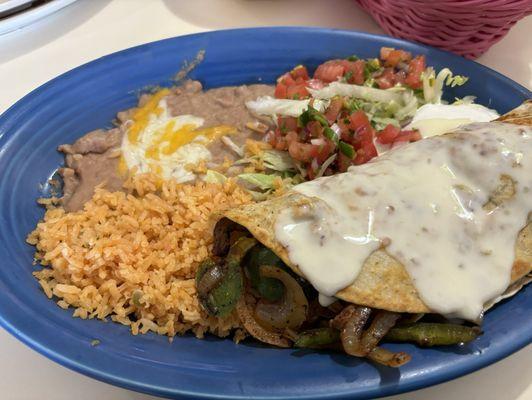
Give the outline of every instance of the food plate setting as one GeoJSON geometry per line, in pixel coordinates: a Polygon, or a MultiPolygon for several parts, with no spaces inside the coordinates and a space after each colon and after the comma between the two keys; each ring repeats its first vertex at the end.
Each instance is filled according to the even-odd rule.
{"type": "Polygon", "coordinates": [[[491,364],[529,344],[532,338],[530,271],[530,226],[526,226],[530,196],[530,91],[489,68],[443,51],[393,38],[350,31],[288,27],[215,31],[158,41],[111,54],[69,71],[31,92],[0,116],[0,259],[0,324],[25,344],[62,365],[99,380],[141,392],[173,398],[372,398],[413,390],[453,379],[491,364]]]}

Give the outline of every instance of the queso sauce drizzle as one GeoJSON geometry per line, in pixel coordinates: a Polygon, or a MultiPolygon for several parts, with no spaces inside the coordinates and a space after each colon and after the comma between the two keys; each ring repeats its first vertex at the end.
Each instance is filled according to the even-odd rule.
{"type": "Polygon", "coordinates": [[[295,186],[294,191],[317,199],[312,204],[284,210],[277,218],[275,230],[276,237],[287,250],[290,259],[323,296],[332,296],[355,280],[368,256],[381,247],[404,265],[424,303],[433,311],[441,314],[473,320],[481,315],[484,303],[502,293],[509,285],[517,235],[526,224],[528,215],[532,208],[532,129],[528,127],[491,122],[471,124],[456,130],[452,135],[433,137],[395,149],[369,163],[351,168],[345,173],[308,182],[295,186]],[[501,182],[501,176],[512,179],[515,192],[511,198],[493,207],[485,207],[501,182]]]}

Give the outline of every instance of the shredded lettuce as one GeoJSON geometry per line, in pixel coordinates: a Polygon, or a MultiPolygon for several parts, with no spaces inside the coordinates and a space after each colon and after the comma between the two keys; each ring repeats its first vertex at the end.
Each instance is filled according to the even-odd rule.
{"type": "Polygon", "coordinates": [[[226,176],[216,171],[212,170],[207,170],[207,171],[203,179],[205,182],[210,183],[217,183],[221,184],[223,183],[227,180],[226,176]]]}
{"type": "Polygon", "coordinates": [[[376,129],[380,130],[384,129],[387,125],[391,124],[395,126],[400,128],[401,126],[398,120],[393,118],[388,118],[372,117],[372,121],[375,125],[376,129]]]}
{"type": "Polygon", "coordinates": [[[474,104],[476,97],[477,96],[468,95],[470,96],[465,96],[462,98],[455,98],[455,101],[452,103],[450,103],[454,105],[465,104],[474,104]]]}
{"type": "MultiPolygon", "coordinates": [[[[269,96],[263,96],[254,100],[246,102],[246,107],[252,112],[257,115],[263,115],[272,117],[275,122],[278,115],[285,116],[290,116],[297,117],[307,109],[310,99],[302,100],[276,99],[269,96]]],[[[314,108],[321,112],[325,110],[329,103],[328,101],[320,100],[314,100],[314,108]]]]}
{"type": "Polygon", "coordinates": [[[451,87],[460,86],[466,83],[469,79],[469,78],[464,76],[458,75],[451,76],[453,75],[449,76],[448,77],[445,83],[446,83],[446,85],[451,87]]]}
{"type": "Polygon", "coordinates": [[[271,174],[253,173],[244,173],[238,175],[239,178],[252,185],[252,186],[264,191],[265,190],[274,189],[274,183],[279,176],[271,174]]]}
{"type": "Polygon", "coordinates": [[[412,117],[416,112],[420,105],[417,97],[411,91],[409,96],[405,96],[405,103],[403,107],[396,111],[395,118],[401,121],[409,117],[412,117]]]}
{"type": "Polygon", "coordinates": [[[265,192],[261,192],[247,189],[249,190],[246,191],[251,194],[252,198],[256,201],[262,201],[267,200],[272,191],[273,190],[269,190],[265,192]]]}
{"type": "Polygon", "coordinates": [[[262,154],[262,158],[264,162],[265,167],[272,170],[281,172],[295,170],[295,166],[294,161],[286,151],[270,150],[265,150],[262,154]]]}
{"type": "Polygon", "coordinates": [[[380,62],[381,61],[377,58],[367,59],[364,68],[364,86],[373,87],[375,84],[375,79],[373,78],[374,74],[382,69],[380,62]]]}
{"type": "Polygon", "coordinates": [[[403,95],[395,90],[386,90],[357,85],[338,82],[334,82],[323,88],[317,90],[313,89],[309,89],[312,96],[318,99],[330,99],[336,96],[352,97],[374,102],[389,102],[394,101],[397,103],[402,104],[403,100],[403,95]]]}
{"type": "Polygon", "coordinates": [[[435,70],[431,67],[428,67],[422,74],[423,90],[423,94],[425,102],[430,103],[441,103],[441,99],[443,94],[443,85],[452,87],[464,85],[468,81],[467,77],[459,75],[454,75],[450,69],[446,68],[442,69],[436,76],[435,70]]]}

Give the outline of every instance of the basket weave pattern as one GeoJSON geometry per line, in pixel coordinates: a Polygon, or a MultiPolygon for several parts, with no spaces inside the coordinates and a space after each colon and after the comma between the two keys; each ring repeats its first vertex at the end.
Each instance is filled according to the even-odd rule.
{"type": "Polygon", "coordinates": [[[471,59],[479,57],[495,43],[504,37],[511,27],[518,21],[528,15],[532,14],[532,0],[380,0],[356,0],[362,7],[369,12],[386,33],[396,37],[412,40],[448,50],[471,59]]]}

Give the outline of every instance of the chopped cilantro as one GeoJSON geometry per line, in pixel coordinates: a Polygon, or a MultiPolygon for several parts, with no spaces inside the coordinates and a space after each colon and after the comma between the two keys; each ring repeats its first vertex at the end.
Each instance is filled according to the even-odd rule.
{"type": "Polygon", "coordinates": [[[368,59],[365,64],[364,67],[364,76],[366,80],[370,78],[371,78],[371,74],[377,71],[381,68],[380,62],[378,59],[374,58],[375,59],[368,59]]]}
{"type": "Polygon", "coordinates": [[[348,100],[346,103],[346,107],[349,111],[351,113],[358,110],[362,109],[363,105],[361,100],[359,99],[353,99],[355,98],[348,100]]]}
{"type": "Polygon", "coordinates": [[[348,82],[352,77],[353,76],[353,72],[352,71],[348,71],[344,76],[345,80],[348,82]]]}

